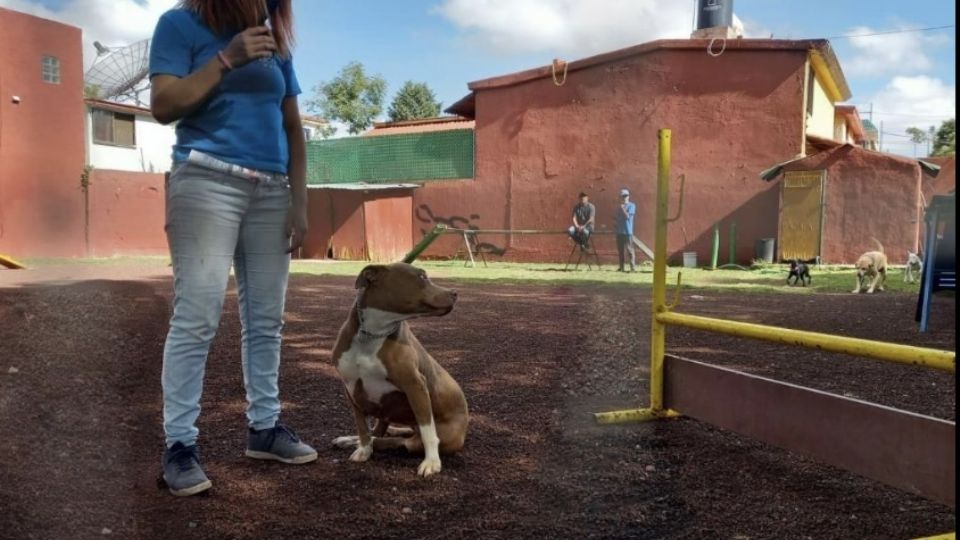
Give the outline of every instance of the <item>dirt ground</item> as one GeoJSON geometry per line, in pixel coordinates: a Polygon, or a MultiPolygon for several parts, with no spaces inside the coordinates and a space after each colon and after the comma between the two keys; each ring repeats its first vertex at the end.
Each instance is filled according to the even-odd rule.
{"type": "MultiPolygon", "coordinates": [[[[465,451],[444,459],[442,474],[425,480],[415,475],[419,458],[399,453],[376,454],[364,465],[348,462],[348,452],[330,446],[333,437],[352,433],[352,421],[329,352],[353,298],[352,279],[295,275],[291,280],[281,382],[285,420],[320,451],[318,463],[294,467],[243,458],[245,428],[236,298],[232,291],[208,363],[200,423],[203,461],[215,487],[206,495],[178,500],[156,485],[162,444],[160,384],[161,353],[169,314],[171,278],[126,270],[98,270],[80,282],[53,281],[0,287],[0,539],[120,538],[291,539],[318,538],[738,538],[912,538],[956,530],[952,509],[690,419],[622,426],[595,426],[589,413],[645,404],[646,396],[650,295],[647,289],[451,284],[461,292],[457,308],[445,318],[414,321],[414,329],[421,341],[464,387],[473,417],[465,451]]],[[[955,416],[955,380],[952,374],[671,328],[667,349],[685,356],[952,420],[955,416]]],[[[914,296],[892,294],[791,296],[685,291],[680,311],[955,350],[955,299],[937,297],[930,333],[920,334],[913,320],[914,296]]]]}

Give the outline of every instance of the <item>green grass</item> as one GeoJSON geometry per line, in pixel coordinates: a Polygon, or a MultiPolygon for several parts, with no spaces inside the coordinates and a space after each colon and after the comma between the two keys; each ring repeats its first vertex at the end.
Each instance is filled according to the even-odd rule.
{"type": "MultiPolygon", "coordinates": [[[[632,285],[646,287],[652,286],[652,265],[642,265],[636,273],[619,273],[610,265],[599,270],[586,270],[582,264],[579,270],[564,271],[561,263],[488,263],[487,268],[480,263],[475,267],[465,267],[463,261],[418,261],[417,265],[427,270],[432,277],[468,282],[483,282],[494,281],[502,283],[558,285],[602,285],[615,286],[632,285]]],[[[851,292],[855,281],[855,272],[851,266],[846,267],[832,266],[812,269],[813,284],[806,287],[786,285],[787,265],[768,265],[748,270],[712,270],[674,267],[667,268],[668,284],[675,287],[678,273],[682,275],[682,287],[727,290],[740,292],[806,294],[821,292],[851,292]]],[[[292,271],[298,274],[356,276],[366,263],[356,262],[294,261],[292,271]]],[[[902,280],[902,268],[891,268],[886,284],[887,291],[916,293],[920,287],[916,284],[905,284],[902,280]]]]}
{"type": "MultiPolygon", "coordinates": [[[[608,265],[599,270],[587,270],[584,264],[578,270],[563,271],[563,263],[514,263],[492,262],[485,268],[481,262],[475,267],[464,266],[463,261],[417,261],[417,265],[427,270],[432,277],[475,283],[493,282],[517,284],[615,286],[629,285],[647,287],[652,286],[652,265],[642,265],[636,273],[615,273],[615,267],[608,265]]],[[[682,287],[687,288],[710,289],[746,293],[782,293],[786,294],[847,293],[853,288],[855,272],[851,266],[827,266],[811,269],[813,281],[809,287],[787,286],[785,282],[788,271],[786,265],[764,264],[746,270],[715,270],[669,267],[667,271],[668,286],[676,286],[678,272],[682,277],[682,287]]],[[[22,261],[32,268],[71,265],[155,266],[159,269],[166,269],[170,258],[159,256],[69,259],[30,259],[22,261]]],[[[291,270],[294,275],[336,276],[355,277],[367,263],[347,261],[294,260],[291,270]]],[[[892,267],[888,273],[887,290],[891,292],[918,293],[919,284],[907,284],[902,281],[903,267],[892,267]]]]}

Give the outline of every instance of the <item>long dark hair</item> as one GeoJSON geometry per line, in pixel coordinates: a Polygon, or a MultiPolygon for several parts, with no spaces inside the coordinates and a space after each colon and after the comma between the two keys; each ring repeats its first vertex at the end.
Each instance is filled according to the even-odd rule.
{"type": "Polygon", "coordinates": [[[226,34],[259,25],[265,18],[269,17],[275,39],[281,56],[287,57],[294,42],[291,0],[280,0],[276,9],[271,13],[267,13],[267,4],[265,0],[180,0],[180,6],[197,13],[208,27],[219,34],[226,34]]]}

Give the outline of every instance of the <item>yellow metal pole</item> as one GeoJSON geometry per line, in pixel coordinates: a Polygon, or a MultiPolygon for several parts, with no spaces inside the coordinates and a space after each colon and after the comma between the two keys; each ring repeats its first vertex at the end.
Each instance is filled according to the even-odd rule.
{"type": "Polygon", "coordinates": [[[23,264],[5,255],[0,254],[0,265],[10,269],[24,269],[25,267],[23,264]]]}
{"type": "Polygon", "coordinates": [[[656,314],[655,318],[660,325],[676,325],[742,337],[781,343],[907,364],[924,366],[951,372],[955,372],[955,352],[874,341],[863,339],[761,325],[664,311],[656,314]]]}
{"type": "Polygon", "coordinates": [[[658,169],[655,220],[655,233],[653,282],[650,381],[650,409],[655,413],[663,410],[663,370],[665,347],[666,325],[658,319],[657,315],[666,312],[666,278],[667,228],[669,197],[669,185],[671,158],[671,130],[661,128],[658,132],[658,169]]]}
{"type": "Polygon", "coordinates": [[[947,533],[945,534],[915,539],[916,540],[955,540],[955,533],[947,533]]]}
{"type": "Polygon", "coordinates": [[[644,422],[666,418],[675,418],[682,415],[678,412],[670,409],[660,410],[656,411],[648,408],[641,408],[599,413],[594,413],[595,421],[599,424],[610,424],[640,422],[644,422]]]}

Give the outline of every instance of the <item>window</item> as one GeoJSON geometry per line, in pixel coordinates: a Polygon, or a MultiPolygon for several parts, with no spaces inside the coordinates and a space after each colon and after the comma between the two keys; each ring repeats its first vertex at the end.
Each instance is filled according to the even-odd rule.
{"type": "Polygon", "coordinates": [[[42,81],[53,84],[60,84],[60,64],[59,59],[53,56],[43,56],[42,61],[42,81]]]}
{"type": "Polygon", "coordinates": [[[93,139],[95,143],[123,146],[135,146],[136,142],[135,131],[135,119],[134,115],[99,109],[92,109],[92,121],[93,139]]]}
{"type": "Polygon", "coordinates": [[[312,129],[307,127],[302,127],[303,131],[304,137],[306,141],[310,141],[312,137],[312,129]]]}

